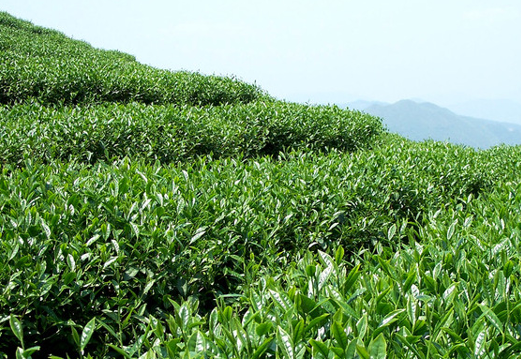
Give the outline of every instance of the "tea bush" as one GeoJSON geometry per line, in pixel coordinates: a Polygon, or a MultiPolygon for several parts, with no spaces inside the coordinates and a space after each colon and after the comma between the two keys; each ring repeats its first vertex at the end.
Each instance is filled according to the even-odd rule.
{"type": "Polygon", "coordinates": [[[35,104],[0,107],[0,163],[20,163],[26,156],[47,162],[57,159],[93,163],[99,160],[110,160],[127,156],[165,163],[192,160],[200,156],[224,157],[239,156],[251,157],[261,155],[276,155],[281,152],[308,148],[318,150],[335,149],[350,151],[372,147],[380,138],[383,128],[380,120],[358,112],[343,110],[333,106],[310,106],[280,102],[272,103],[257,102],[248,104],[198,108],[189,106],[148,106],[140,104],[50,108],[35,104]]]}
{"type": "Polygon", "coordinates": [[[521,226],[521,147],[500,146],[484,151],[432,141],[417,143],[386,132],[379,119],[331,106],[310,106],[276,101],[257,87],[234,79],[160,70],[139,64],[131,55],[94,49],[87,44],[0,12],[0,344],[0,358],[72,357],[179,358],[508,358],[521,356],[520,250],[521,226]]]}
{"type": "Polygon", "coordinates": [[[149,104],[165,104],[218,105],[228,103],[243,103],[271,98],[256,85],[248,84],[233,78],[203,75],[184,71],[178,72],[157,69],[137,62],[132,56],[115,51],[99,50],[82,41],[69,39],[60,32],[35,26],[28,22],[17,19],[2,11],[0,17],[0,103],[10,104],[35,100],[44,104],[67,104],[113,102],[123,103],[138,102],[149,104]]]}
{"type": "MultiPolygon", "coordinates": [[[[302,151],[289,153],[278,159],[264,157],[248,160],[224,159],[216,162],[203,158],[194,163],[164,166],[125,159],[111,164],[99,163],[94,166],[54,162],[48,165],[26,162],[20,169],[4,166],[0,188],[1,237],[3,248],[1,256],[1,317],[16,316],[25,330],[26,340],[61,353],[77,346],[72,333],[96,318],[96,330],[87,349],[100,354],[110,343],[121,348],[136,344],[151,316],[162,323],[183,299],[197,300],[201,306],[190,315],[206,317],[223,298],[242,297],[261,274],[280,273],[304,253],[331,252],[340,245],[354,254],[371,244],[406,238],[405,232],[395,229],[396,239],[386,229],[413,223],[429,223],[433,210],[450,208],[453,202],[465,207],[476,195],[491,187],[485,185],[476,192],[476,178],[488,180],[479,161],[482,152],[434,142],[419,144],[404,140],[377,149],[349,154],[333,151],[326,155],[302,151]]],[[[7,331],[3,336],[4,350],[16,344],[18,339],[7,331]]],[[[422,241],[426,234],[407,232],[416,240],[422,241]]]]}

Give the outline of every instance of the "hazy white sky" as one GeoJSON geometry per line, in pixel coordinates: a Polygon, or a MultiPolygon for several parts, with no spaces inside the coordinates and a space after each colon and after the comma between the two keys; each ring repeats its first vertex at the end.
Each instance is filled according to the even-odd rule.
{"type": "Polygon", "coordinates": [[[515,0],[355,0],[169,0],[1,0],[0,10],[40,25],[56,29],[76,39],[84,40],[97,47],[132,53],[140,61],[160,68],[192,70],[208,74],[234,75],[248,82],[255,82],[276,97],[300,101],[346,102],[357,99],[377,100],[391,102],[406,98],[419,98],[440,103],[478,98],[521,100],[521,0],[515,0]]]}

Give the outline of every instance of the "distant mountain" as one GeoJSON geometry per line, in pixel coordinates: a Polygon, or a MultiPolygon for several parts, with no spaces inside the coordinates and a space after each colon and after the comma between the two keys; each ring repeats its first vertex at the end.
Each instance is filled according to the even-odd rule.
{"type": "Polygon", "coordinates": [[[389,105],[389,103],[377,101],[356,100],[351,102],[345,103],[337,104],[339,107],[362,111],[372,106],[378,105],[381,106],[389,105]]]}
{"type": "Polygon", "coordinates": [[[420,103],[409,100],[404,100],[391,104],[380,105],[375,104],[365,108],[364,112],[380,117],[391,132],[395,132],[414,140],[421,140],[430,139],[442,141],[448,140],[453,143],[463,144],[477,148],[486,148],[501,144],[521,144],[521,126],[519,125],[458,115],[449,110],[427,102],[420,103]]]}
{"type": "Polygon", "coordinates": [[[448,108],[458,114],[468,116],[504,122],[509,122],[521,125],[521,103],[509,100],[473,100],[471,101],[461,102],[447,105],[448,108]]]}

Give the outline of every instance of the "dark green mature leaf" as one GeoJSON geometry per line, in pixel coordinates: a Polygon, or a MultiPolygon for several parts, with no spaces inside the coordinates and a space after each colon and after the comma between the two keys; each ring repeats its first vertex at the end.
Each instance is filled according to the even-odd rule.
{"type": "Polygon", "coordinates": [[[252,355],[251,359],[257,359],[263,357],[264,354],[272,342],[273,342],[274,338],[266,338],[263,342],[255,351],[252,355]]]}
{"type": "Polygon", "coordinates": [[[317,303],[312,299],[300,293],[298,295],[300,306],[299,310],[301,308],[303,312],[307,314],[314,313],[312,314],[319,315],[318,311],[312,311],[317,307],[317,303]]]}
{"type": "Polygon", "coordinates": [[[78,349],[79,347],[81,351],[80,334],[79,336],[78,332],[74,326],[71,326],[72,336],[74,342],[78,349]]]}
{"type": "Polygon", "coordinates": [[[129,358],[133,357],[127,353],[127,351],[120,348],[112,344],[107,345],[112,349],[114,350],[121,355],[128,359],[129,358]]]}
{"type": "Polygon", "coordinates": [[[337,346],[341,348],[346,349],[348,345],[348,339],[343,327],[339,322],[335,321],[334,321],[331,327],[332,332],[334,337],[336,341],[337,346]]]}
{"type": "Polygon", "coordinates": [[[256,328],[256,334],[261,337],[269,333],[273,325],[271,322],[263,322],[265,323],[260,323],[256,328]]]}
{"type": "Polygon", "coordinates": [[[307,324],[304,330],[304,332],[308,332],[309,330],[316,329],[314,330],[318,329],[316,327],[321,325],[330,315],[329,313],[325,313],[321,315],[320,316],[313,319],[307,324]]]}
{"type": "Polygon", "coordinates": [[[322,358],[326,359],[329,358],[329,351],[330,351],[326,344],[320,341],[317,341],[311,338],[310,343],[313,349],[313,358],[322,358]]]}

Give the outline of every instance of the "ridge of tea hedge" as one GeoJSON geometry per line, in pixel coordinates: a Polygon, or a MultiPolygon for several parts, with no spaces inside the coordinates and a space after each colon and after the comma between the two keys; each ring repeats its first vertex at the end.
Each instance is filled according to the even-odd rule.
{"type": "Polygon", "coordinates": [[[266,155],[276,155],[281,152],[302,149],[354,151],[373,147],[385,131],[380,119],[355,111],[344,110],[334,106],[312,106],[278,101],[230,105],[197,107],[189,106],[160,105],[151,106],[137,103],[84,106],[48,107],[39,104],[28,104],[0,107],[0,163],[19,163],[26,157],[47,162],[57,159],[93,163],[99,160],[111,160],[127,156],[165,163],[182,161],[210,155],[214,158],[236,156],[250,157],[266,155]]]}
{"type": "Polygon", "coordinates": [[[235,78],[201,74],[185,71],[171,71],[159,69],[137,62],[133,56],[121,52],[96,49],[84,41],[74,40],[57,31],[36,26],[27,21],[18,19],[4,12],[0,12],[0,104],[11,104],[37,100],[43,104],[69,104],[111,102],[125,103],[138,102],[147,104],[206,105],[218,105],[228,103],[246,103],[257,100],[272,99],[256,85],[246,83],[235,78]]]}
{"type": "Polygon", "coordinates": [[[0,357],[43,357],[208,358],[447,358],[520,357],[521,349],[521,226],[521,147],[500,146],[484,151],[432,141],[416,143],[385,131],[379,119],[331,106],[307,106],[276,101],[257,87],[232,78],[159,70],[138,63],[131,55],[96,48],[0,12],[0,334],[0,357]]]}
{"type": "MultiPolygon", "coordinates": [[[[90,348],[99,353],[110,344],[117,345],[106,330],[117,330],[119,318],[110,313],[126,313],[128,328],[139,328],[143,317],[166,318],[175,304],[189,297],[201,303],[195,316],[210,312],[223,296],[243,296],[251,281],[257,281],[262,273],[278,273],[305,252],[328,251],[340,245],[354,253],[372,243],[384,243],[388,236],[387,229],[394,224],[423,223],[434,212],[450,208],[457,203],[461,206],[489,191],[493,182],[511,175],[514,164],[504,155],[494,163],[505,172],[495,173],[482,159],[488,159],[489,153],[433,142],[420,144],[404,140],[393,141],[372,151],[349,153],[332,151],[327,155],[301,151],[284,154],[283,162],[267,157],[245,160],[230,158],[210,162],[203,158],[196,161],[165,165],[126,158],[110,163],[87,164],[55,161],[45,164],[28,161],[20,168],[4,165],[0,184],[1,272],[0,318],[16,315],[26,329],[26,341],[49,348],[62,345],[63,350],[74,347],[68,323],[85,324],[94,318],[103,325],[94,336],[90,348]],[[255,275],[246,271],[252,257],[260,267],[255,275]]],[[[17,339],[8,331],[4,331],[0,353],[15,345],[17,339]]],[[[123,343],[134,342],[126,328],[123,343]]]]}

